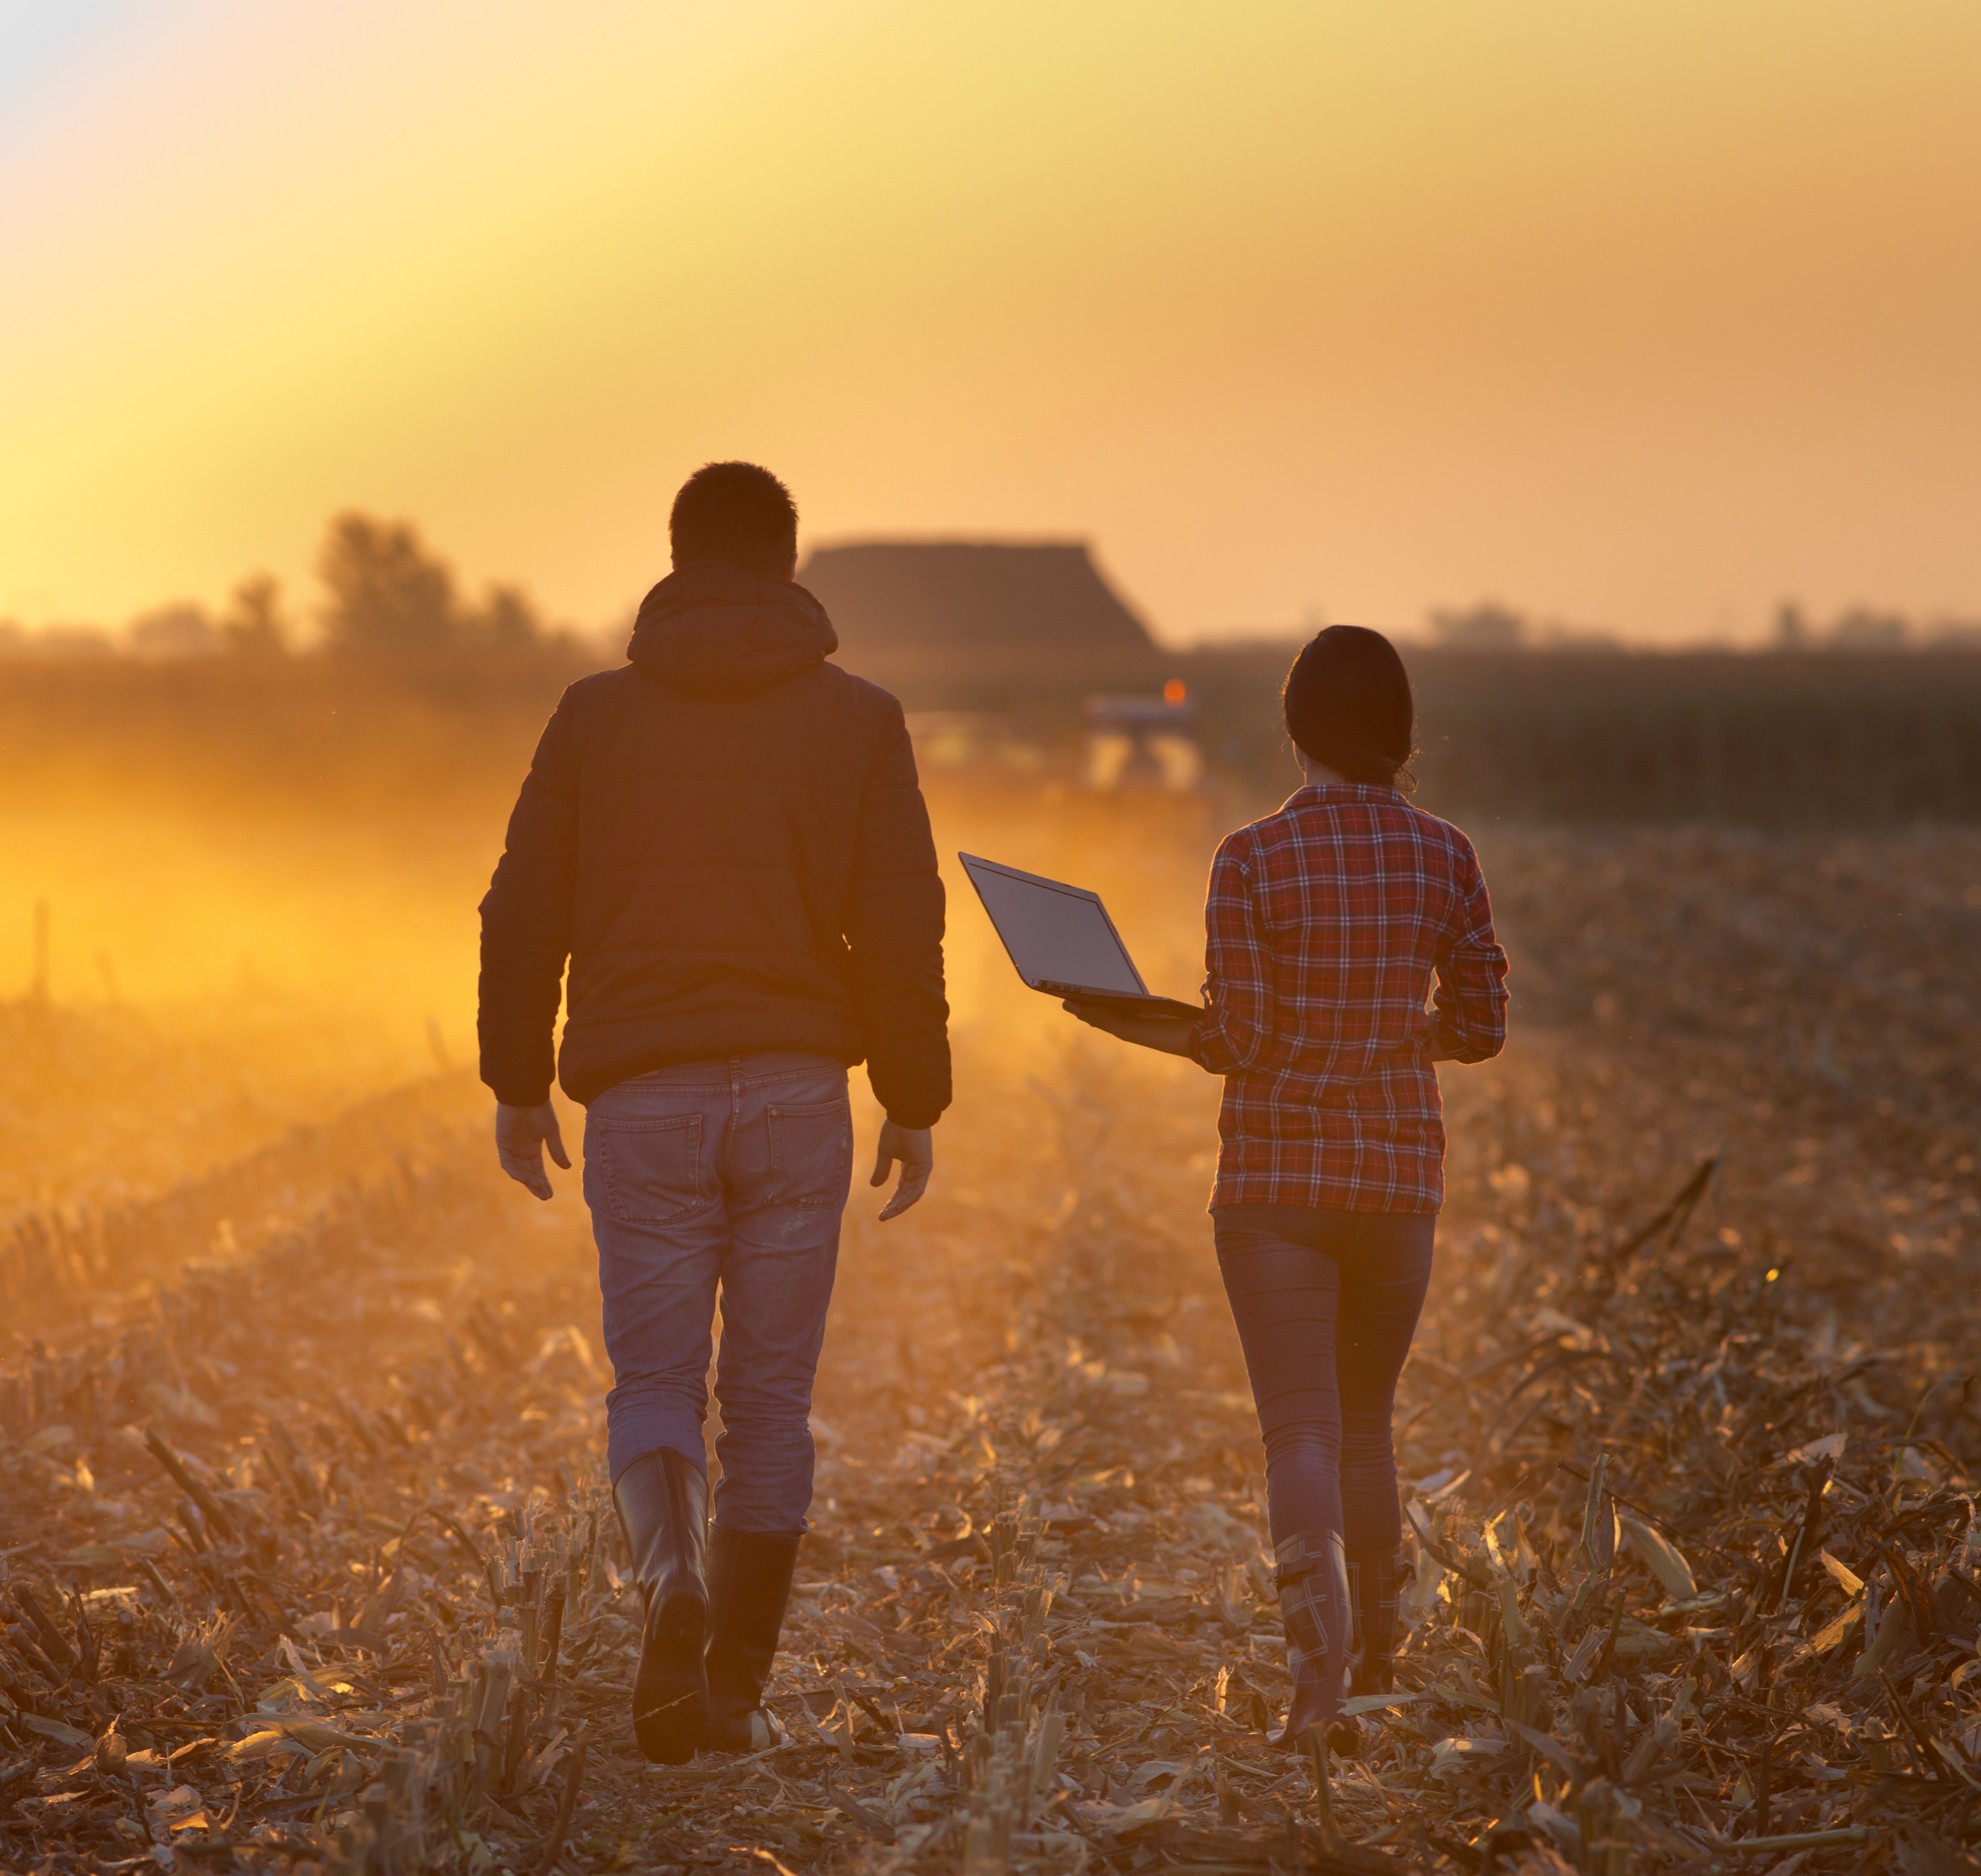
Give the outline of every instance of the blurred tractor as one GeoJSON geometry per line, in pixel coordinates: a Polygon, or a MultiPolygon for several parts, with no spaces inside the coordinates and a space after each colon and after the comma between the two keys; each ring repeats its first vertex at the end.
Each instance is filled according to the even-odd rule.
{"type": "Polygon", "coordinates": [[[1197,730],[1198,707],[1180,680],[1171,680],[1158,697],[1097,695],[1086,700],[1083,776],[1087,787],[1098,793],[1195,794],[1204,786],[1206,764],[1197,730]]]}

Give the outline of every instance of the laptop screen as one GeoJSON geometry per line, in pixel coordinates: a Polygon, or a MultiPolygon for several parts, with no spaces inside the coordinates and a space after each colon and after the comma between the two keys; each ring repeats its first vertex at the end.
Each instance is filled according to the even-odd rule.
{"type": "Polygon", "coordinates": [[[1096,894],[967,856],[959,855],[1020,975],[1031,986],[1047,981],[1136,996],[1147,993],[1096,894]]]}

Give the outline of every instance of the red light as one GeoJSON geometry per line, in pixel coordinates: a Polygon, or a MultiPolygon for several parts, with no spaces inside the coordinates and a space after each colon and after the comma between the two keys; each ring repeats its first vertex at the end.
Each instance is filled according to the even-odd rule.
{"type": "Polygon", "coordinates": [[[1164,687],[1163,695],[1165,703],[1173,706],[1182,704],[1187,698],[1187,688],[1184,682],[1178,678],[1167,680],[1164,687]]]}

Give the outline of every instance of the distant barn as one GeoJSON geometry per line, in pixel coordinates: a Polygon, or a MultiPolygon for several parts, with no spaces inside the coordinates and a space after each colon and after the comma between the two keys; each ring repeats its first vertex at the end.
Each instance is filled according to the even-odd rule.
{"type": "Polygon", "coordinates": [[[990,648],[1094,652],[1146,652],[1153,647],[1148,630],[1104,580],[1084,544],[1022,545],[954,543],[872,543],[817,548],[798,570],[797,580],[824,603],[839,633],[843,648],[853,655],[958,653],[990,648]]]}

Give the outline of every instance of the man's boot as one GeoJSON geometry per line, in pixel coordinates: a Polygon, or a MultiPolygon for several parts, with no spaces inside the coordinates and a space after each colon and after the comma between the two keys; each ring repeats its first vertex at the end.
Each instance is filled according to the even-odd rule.
{"type": "Polygon", "coordinates": [[[614,1495],[645,1606],[642,1646],[634,1694],[634,1720],[637,1741],[648,1759],[662,1764],[684,1764],[704,1743],[708,1718],[708,1690],[704,1658],[708,1627],[708,1605],[704,1565],[708,1488],[705,1474],[688,1456],[671,1448],[644,1453],[623,1471],[614,1485],[614,1495]]]}
{"type": "Polygon", "coordinates": [[[1337,1724],[1345,1682],[1350,1622],[1345,1559],[1338,1533],[1297,1534],[1277,1545],[1276,1578],[1286,1638],[1287,1665],[1293,1688],[1287,1719],[1274,1742],[1290,1750],[1304,1749],[1309,1732],[1317,1726],[1330,1733],[1337,1724]]]}
{"type": "Polygon", "coordinates": [[[712,1526],[708,1552],[711,1637],[707,1657],[709,1715],[705,1743],[712,1750],[734,1751],[761,1750],[776,1742],[776,1729],[762,1707],[762,1693],[777,1648],[801,1539],[799,1536],[737,1532],[717,1522],[712,1526]]]}

